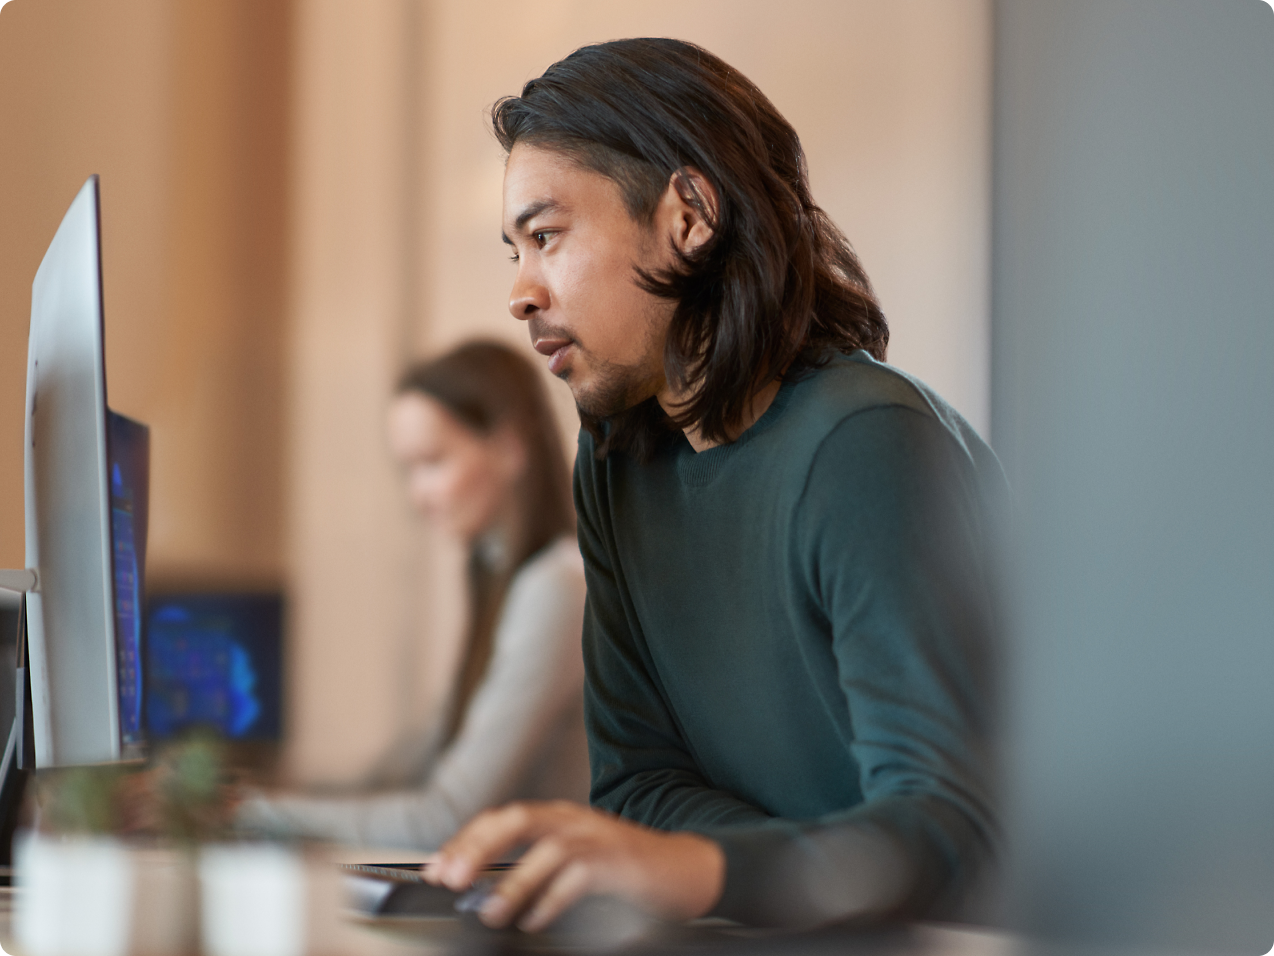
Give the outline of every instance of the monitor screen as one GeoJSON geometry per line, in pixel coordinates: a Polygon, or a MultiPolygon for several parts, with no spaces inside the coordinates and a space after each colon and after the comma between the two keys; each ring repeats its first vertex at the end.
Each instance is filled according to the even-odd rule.
{"type": "Polygon", "coordinates": [[[142,614],[146,540],[149,460],[149,435],[147,427],[108,409],[108,445],[117,684],[122,757],[141,756],[145,738],[143,721],[142,614]]]}
{"type": "Polygon", "coordinates": [[[282,597],[276,593],[167,594],[150,600],[146,631],[146,725],[151,738],[169,738],[192,726],[212,728],[231,740],[272,741],[280,737],[282,705],[282,597]]]}

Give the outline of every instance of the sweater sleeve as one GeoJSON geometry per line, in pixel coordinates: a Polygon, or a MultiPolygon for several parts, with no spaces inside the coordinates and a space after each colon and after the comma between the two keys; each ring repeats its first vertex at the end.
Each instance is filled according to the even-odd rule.
{"type": "MultiPolygon", "coordinates": [[[[508,593],[495,637],[495,649],[489,671],[469,705],[461,732],[444,752],[421,788],[342,798],[291,796],[256,798],[245,803],[239,815],[239,824],[280,834],[330,839],[354,845],[376,845],[436,849],[478,811],[511,799],[538,759],[553,746],[573,708],[577,708],[583,680],[580,640],[584,584],[571,544],[560,543],[517,575],[508,593]]],[[[561,781],[560,793],[583,792],[582,780],[578,788],[570,781],[561,781]]]]}
{"type": "Polygon", "coordinates": [[[715,833],[727,856],[726,887],[715,914],[753,923],[806,924],[887,916],[950,916],[990,858],[997,839],[991,799],[992,613],[986,539],[987,497],[971,461],[937,422],[913,409],[886,405],[849,416],[823,440],[810,470],[792,543],[810,589],[829,622],[839,680],[853,727],[852,752],[859,766],[863,803],[814,821],[773,821],[762,826],[715,833]]]}
{"type": "Polygon", "coordinates": [[[585,710],[592,778],[591,804],[656,828],[688,830],[754,824],[770,818],[763,811],[727,793],[709,786],[699,771],[660,684],[617,564],[606,483],[597,476],[607,465],[594,460],[591,439],[583,433],[575,470],[575,493],[580,550],[585,564],[587,595],[584,618],[585,710]]]}

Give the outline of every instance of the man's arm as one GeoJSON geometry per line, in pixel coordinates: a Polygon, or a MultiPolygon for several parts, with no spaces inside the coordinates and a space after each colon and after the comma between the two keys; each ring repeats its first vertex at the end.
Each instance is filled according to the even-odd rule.
{"type": "Polygon", "coordinates": [[[991,854],[996,834],[989,797],[992,676],[987,484],[1000,476],[985,476],[939,421],[905,406],[881,406],[849,417],[827,435],[814,459],[798,510],[793,548],[803,564],[806,586],[827,615],[834,658],[853,729],[852,754],[859,767],[864,803],[813,821],[782,821],[704,783],[677,727],[614,566],[614,550],[607,536],[605,488],[594,487],[589,466],[576,473],[581,545],[590,577],[585,636],[594,804],[655,827],[704,833],[724,848],[727,861],[725,891],[714,913],[747,922],[806,924],[853,917],[950,912],[991,854]]]}
{"type": "Polygon", "coordinates": [[[887,914],[952,915],[992,857],[997,836],[990,792],[994,696],[991,587],[987,550],[993,506],[986,498],[998,490],[999,475],[980,475],[948,432],[932,418],[902,406],[885,406],[853,415],[827,436],[813,464],[797,520],[807,585],[828,617],[839,679],[854,730],[852,750],[859,769],[864,803],[810,822],[777,821],[763,827],[713,834],[728,856],[726,884],[716,914],[755,922],[804,923],[887,914]],[[874,896],[853,891],[867,875],[882,892],[874,896]]]}

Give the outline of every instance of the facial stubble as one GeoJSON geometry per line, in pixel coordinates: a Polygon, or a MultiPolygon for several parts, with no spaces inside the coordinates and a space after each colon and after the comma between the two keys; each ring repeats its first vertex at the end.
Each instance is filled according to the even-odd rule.
{"type": "Polygon", "coordinates": [[[530,330],[533,341],[556,337],[569,340],[592,371],[592,382],[587,385],[571,381],[577,372],[573,363],[558,376],[570,386],[578,410],[582,417],[604,419],[633,407],[660,392],[666,382],[663,367],[663,350],[669,316],[656,303],[652,303],[651,313],[644,329],[646,361],[632,364],[614,362],[600,357],[588,350],[565,329],[550,326],[535,318],[530,319],[530,330]]]}

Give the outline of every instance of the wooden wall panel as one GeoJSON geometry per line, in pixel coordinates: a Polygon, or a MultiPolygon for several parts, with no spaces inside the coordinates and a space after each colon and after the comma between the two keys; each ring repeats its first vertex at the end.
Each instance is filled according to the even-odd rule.
{"type": "Polygon", "coordinates": [[[279,583],[282,579],[282,359],[286,282],[287,165],[291,29],[289,3],[245,0],[192,4],[166,0],[122,0],[107,5],[82,0],[16,0],[0,12],[0,467],[0,563],[15,566],[23,560],[21,441],[30,283],[64,210],[88,174],[101,174],[108,395],[112,406],[153,426],[150,571],[154,582],[279,583]]]}

